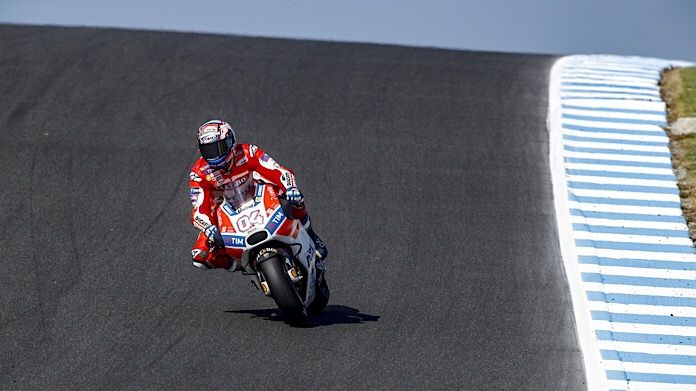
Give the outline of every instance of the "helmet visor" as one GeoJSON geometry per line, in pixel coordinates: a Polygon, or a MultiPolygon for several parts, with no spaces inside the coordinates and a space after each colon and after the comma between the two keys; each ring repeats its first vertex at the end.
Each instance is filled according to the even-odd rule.
{"type": "Polygon", "coordinates": [[[199,150],[202,157],[206,160],[215,160],[220,158],[226,156],[232,148],[233,144],[233,140],[230,138],[218,141],[213,143],[199,144],[199,150]]]}

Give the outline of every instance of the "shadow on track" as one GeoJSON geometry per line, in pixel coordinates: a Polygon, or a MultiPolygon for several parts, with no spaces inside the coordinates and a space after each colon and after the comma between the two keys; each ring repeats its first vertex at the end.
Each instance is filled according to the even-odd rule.
{"type": "MultiPolygon", "coordinates": [[[[320,326],[327,326],[337,324],[355,324],[378,321],[381,316],[361,313],[360,310],[351,307],[340,305],[328,305],[321,313],[313,316],[303,325],[299,327],[310,328],[320,326]]],[[[264,320],[279,321],[283,323],[284,319],[278,309],[259,309],[257,310],[231,310],[225,311],[226,313],[249,314],[253,315],[252,318],[263,318],[264,320]]]]}

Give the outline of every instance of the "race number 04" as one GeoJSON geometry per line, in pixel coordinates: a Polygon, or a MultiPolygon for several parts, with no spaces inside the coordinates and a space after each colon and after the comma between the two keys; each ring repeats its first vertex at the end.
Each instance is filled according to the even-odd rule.
{"type": "Polygon", "coordinates": [[[262,224],[264,220],[259,210],[253,210],[250,214],[241,216],[236,222],[236,226],[239,232],[245,232],[252,228],[253,226],[262,224]]]}

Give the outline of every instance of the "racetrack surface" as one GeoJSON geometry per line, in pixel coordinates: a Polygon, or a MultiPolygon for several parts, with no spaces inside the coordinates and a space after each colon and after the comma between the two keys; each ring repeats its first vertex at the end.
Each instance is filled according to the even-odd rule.
{"type": "Polygon", "coordinates": [[[557,241],[548,163],[547,80],[552,57],[175,33],[45,27],[0,26],[0,163],[4,185],[0,191],[2,267],[0,278],[0,389],[270,389],[306,387],[310,389],[500,389],[517,390],[584,389],[584,375],[557,241]],[[296,173],[318,231],[330,246],[328,281],[333,293],[329,307],[306,328],[293,328],[279,320],[272,301],[255,290],[246,278],[221,271],[199,271],[191,265],[189,251],[196,234],[189,222],[188,169],[196,157],[195,128],[213,116],[230,120],[242,142],[255,142],[296,173]]]}

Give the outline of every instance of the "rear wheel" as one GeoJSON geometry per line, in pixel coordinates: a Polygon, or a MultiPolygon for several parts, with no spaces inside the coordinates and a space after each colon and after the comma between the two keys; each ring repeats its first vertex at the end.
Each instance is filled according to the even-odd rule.
{"type": "Polygon", "coordinates": [[[256,261],[257,267],[264,276],[269,287],[271,296],[289,323],[302,322],[307,318],[307,311],[297,291],[291,281],[285,267],[284,256],[273,249],[269,249],[261,252],[256,261]]]}

